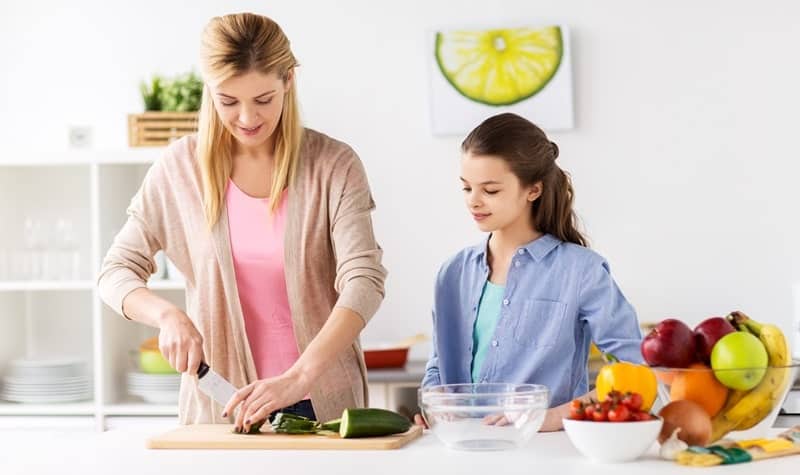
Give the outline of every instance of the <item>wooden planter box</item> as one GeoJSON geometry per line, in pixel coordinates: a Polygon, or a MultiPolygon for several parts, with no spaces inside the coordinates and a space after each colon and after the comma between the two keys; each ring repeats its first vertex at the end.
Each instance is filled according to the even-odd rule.
{"type": "Polygon", "coordinates": [[[197,132],[198,112],[146,112],[144,113],[128,115],[128,129],[129,143],[130,147],[149,146],[163,146],[176,139],[197,132]]]}

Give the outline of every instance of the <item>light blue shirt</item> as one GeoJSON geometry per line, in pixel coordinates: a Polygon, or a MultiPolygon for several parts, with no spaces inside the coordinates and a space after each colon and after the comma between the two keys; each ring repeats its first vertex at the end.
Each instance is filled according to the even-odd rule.
{"type": "Polygon", "coordinates": [[[472,382],[478,382],[480,378],[480,372],[494,336],[496,326],[498,322],[505,290],[504,286],[497,285],[487,280],[483,289],[473,331],[473,355],[471,371],[472,378],[472,382]]]}
{"type": "MultiPolygon", "coordinates": [[[[529,383],[546,385],[550,391],[551,407],[562,404],[588,391],[588,374],[587,361],[590,342],[626,361],[642,362],[640,351],[641,334],[635,311],[623,295],[611,276],[606,260],[590,249],[562,241],[547,234],[517,249],[508,271],[502,308],[490,346],[480,371],[480,382],[529,383]]],[[[435,290],[433,312],[433,349],[422,385],[468,383],[472,380],[473,330],[481,294],[489,273],[487,258],[488,237],[481,245],[466,248],[444,263],[438,274],[435,290]]]]}

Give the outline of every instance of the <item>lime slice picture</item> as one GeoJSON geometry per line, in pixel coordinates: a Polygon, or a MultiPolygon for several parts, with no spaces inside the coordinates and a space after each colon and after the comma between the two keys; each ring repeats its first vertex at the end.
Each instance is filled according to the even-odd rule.
{"type": "Polygon", "coordinates": [[[473,101],[494,106],[502,106],[514,104],[531,97],[544,88],[553,77],[561,64],[563,49],[561,30],[557,25],[543,28],[524,28],[471,31],[464,30],[436,33],[435,54],[438,65],[445,78],[460,94],[473,101]]]}

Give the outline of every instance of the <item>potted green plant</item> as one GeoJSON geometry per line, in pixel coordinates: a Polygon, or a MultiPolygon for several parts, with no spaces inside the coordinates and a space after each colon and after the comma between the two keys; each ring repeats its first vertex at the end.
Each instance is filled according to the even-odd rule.
{"type": "Polygon", "coordinates": [[[192,71],[171,78],[155,75],[148,81],[141,81],[140,86],[140,93],[144,104],[145,112],[140,114],[129,114],[129,145],[134,146],[157,146],[164,145],[177,138],[196,132],[197,126],[197,114],[202,99],[203,83],[200,77],[192,71]]]}

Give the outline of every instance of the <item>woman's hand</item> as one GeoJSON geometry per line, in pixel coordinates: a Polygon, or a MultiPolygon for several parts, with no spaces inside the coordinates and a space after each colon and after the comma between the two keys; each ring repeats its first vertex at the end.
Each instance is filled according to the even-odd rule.
{"type": "Polygon", "coordinates": [[[252,424],[267,419],[271,413],[300,401],[310,390],[310,383],[303,377],[292,374],[291,370],[276,377],[256,381],[238,390],[224,408],[222,416],[226,417],[240,407],[235,422],[235,430],[239,431],[248,432],[252,424]]]}
{"type": "Polygon", "coordinates": [[[159,348],[161,352],[173,368],[179,372],[188,372],[195,375],[200,364],[204,360],[204,356],[202,347],[203,339],[191,320],[184,312],[176,308],[166,314],[160,319],[159,348]]]}

